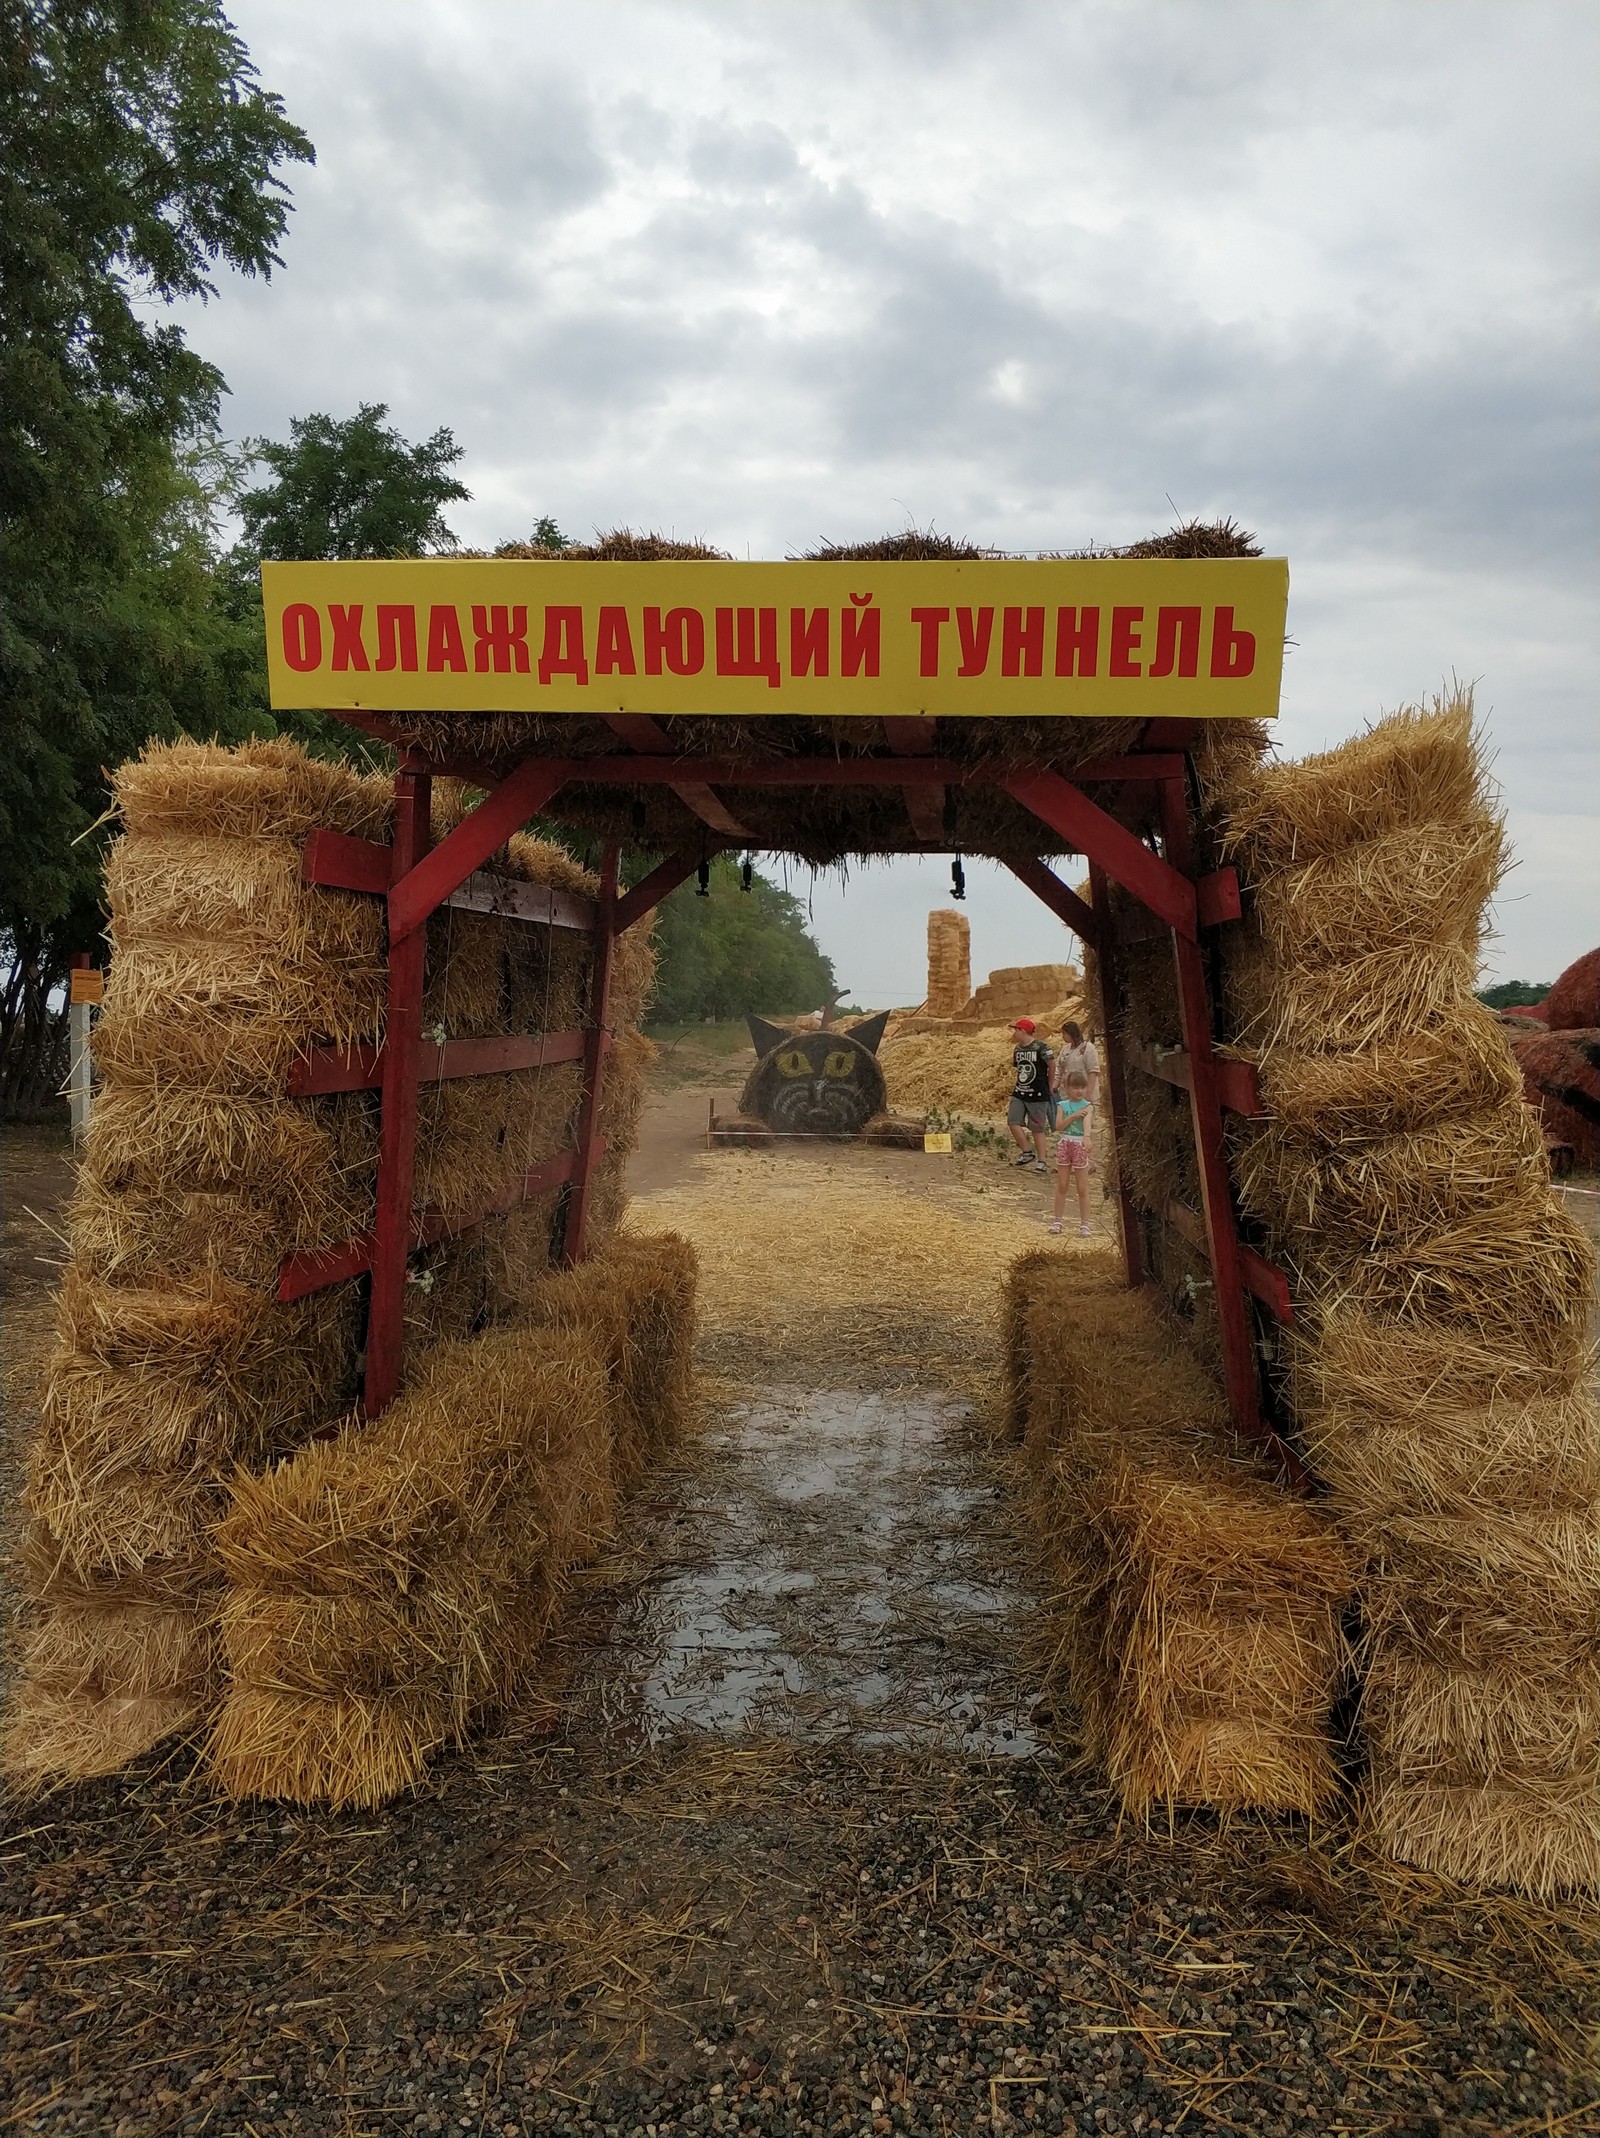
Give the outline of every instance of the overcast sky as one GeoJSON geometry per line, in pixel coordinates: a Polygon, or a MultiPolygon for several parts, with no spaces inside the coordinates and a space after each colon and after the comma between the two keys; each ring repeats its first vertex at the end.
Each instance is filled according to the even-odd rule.
{"type": "MultiPolygon", "coordinates": [[[[229,380],[228,430],[283,436],[290,416],[383,400],[410,437],[451,425],[474,497],[451,520],[476,545],[525,534],[541,512],[575,535],[622,523],[700,537],[758,559],[919,523],[1013,550],[1134,539],[1182,515],[1231,513],[1291,563],[1293,591],[1280,743],[1292,755],[1335,741],[1456,674],[1476,682],[1521,858],[1500,905],[1491,972],[1545,980],[1600,937],[1600,753],[1597,749],[1596,158],[1600,9],[1590,0],[1335,0],[948,0],[233,0],[260,72],[317,144],[317,169],[298,173],[284,268],[267,284],[232,283],[185,324],[229,380]]],[[[926,908],[942,899],[946,868],[910,862],[815,887],[818,934],[863,1002],[918,999],[926,908]]],[[[969,901],[976,968],[1063,956],[1064,933],[1019,887],[975,865],[969,901]]]]}

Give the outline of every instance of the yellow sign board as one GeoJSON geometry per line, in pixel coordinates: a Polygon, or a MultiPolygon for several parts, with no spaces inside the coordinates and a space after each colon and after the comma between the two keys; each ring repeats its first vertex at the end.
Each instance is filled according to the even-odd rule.
{"type": "Polygon", "coordinates": [[[953,1139],[951,1131],[937,1132],[928,1131],[924,1133],[923,1146],[925,1153],[953,1155],[953,1139]]]}
{"type": "Polygon", "coordinates": [[[486,712],[1129,717],[1273,717],[1278,705],[1289,573],[1284,559],[729,563],[699,561],[643,563],[431,559],[262,565],[272,704],[283,709],[486,712]]]}

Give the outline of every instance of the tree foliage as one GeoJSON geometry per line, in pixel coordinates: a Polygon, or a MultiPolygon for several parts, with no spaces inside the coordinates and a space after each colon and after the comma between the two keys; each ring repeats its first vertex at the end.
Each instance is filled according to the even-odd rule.
{"type": "Polygon", "coordinates": [[[1531,983],[1521,980],[1509,980],[1479,991],[1478,999],[1492,1009],[1498,1010],[1542,1003],[1549,994],[1552,983],[1531,983]]]}
{"type": "Polygon", "coordinates": [[[456,548],[456,539],[441,514],[445,504],[469,499],[471,493],[449,472],[463,456],[448,427],[414,447],[386,422],[387,404],[361,404],[356,415],[343,423],[321,413],[291,420],[289,444],[254,439],[248,451],[271,471],[271,482],[239,494],[238,507],[244,530],[239,552],[253,566],[261,559],[349,559],[420,556],[456,548]]]}
{"type": "Polygon", "coordinates": [[[95,940],[99,848],[83,835],[105,807],[103,772],[153,735],[185,728],[236,735],[257,726],[254,646],[218,597],[214,566],[215,425],[222,380],[158,314],[161,302],[212,294],[217,267],[267,276],[289,212],[279,167],[312,158],[311,144],[257,80],[247,52],[214,0],[0,0],[0,694],[0,928],[10,952],[0,993],[0,1057],[7,1105],[26,1104],[50,1075],[48,999],[70,949],[95,940]]]}
{"type": "Polygon", "coordinates": [[[692,883],[676,890],[662,903],[657,923],[658,981],[651,1019],[665,1023],[734,1018],[751,1012],[781,1014],[816,1007],[834,990],[833,967],[809,933],[799,900],[755,871],[750,892],[742,892],[736,863],[724,854],[710,862],[709,896],[701,899],[692,883]]]}

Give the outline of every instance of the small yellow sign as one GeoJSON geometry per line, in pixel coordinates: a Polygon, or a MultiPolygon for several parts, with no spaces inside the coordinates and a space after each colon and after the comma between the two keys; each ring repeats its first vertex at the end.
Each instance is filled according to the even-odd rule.
{"type": "Polygon", "coordinates": [[[613,563],[448,558],[262,565],[272,705],[284,709],[474,712],[1023,717],[1273,717],[1278,709],[1288,584],[1284,559],[613,563]]]}
{"type": "Polygon", "coordinates": [[[103,1000],[103,973],[97,968],[72,968],[69,972],[69,1002],[74,1005],[85,1004],[100,1004],[103,1000]]]}
{"type": "Polygon", "coordinates": [[[953,1154],[953,1140],[951,1131],[943,1132],[924,1132],[924,1149],[926,1153],[953,1154]]]}

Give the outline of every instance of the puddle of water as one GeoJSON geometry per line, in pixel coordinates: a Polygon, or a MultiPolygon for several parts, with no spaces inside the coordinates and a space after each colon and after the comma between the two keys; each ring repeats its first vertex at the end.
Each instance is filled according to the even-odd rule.
{"type": "Polygon", "coordinates": [[[973,1482],[964,1444],[970,1407],[944,1395],[774,1391],[731,1412],[660,1489],[678,1505],[657,1527],[658,1571],[618,1617],[589,1689],[609,1722],[637,1728],[652,1742],[690,1730],[771,1735],[1028,1755],[1041,1748],[1025,1717],[1035,1689],[1014,1677],[1018,1622],[1029,1606],[1005,1566],[993,1491],[973,1482]]]}

